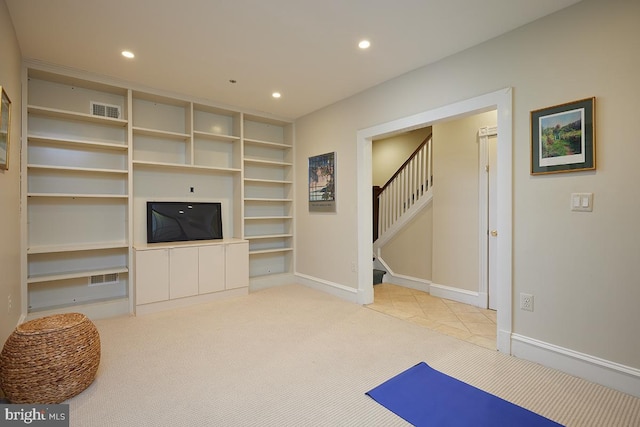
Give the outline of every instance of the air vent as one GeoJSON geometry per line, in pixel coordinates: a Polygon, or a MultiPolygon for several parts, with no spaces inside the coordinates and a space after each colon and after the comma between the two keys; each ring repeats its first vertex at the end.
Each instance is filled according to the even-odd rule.
{"type": "Polygon", "coordinates": [[[110,273],[108,274],[89,276],[89,286],[95,286],[108,285],[118,283],[119,279],[118,273],[110,273]]]}
{"type": "Polygon", "coordinates": [[[91,101],[90,103],[91,113],[92,115],[104,117],[108,118],[119,119],[121,116],[121,110],[120,106],[107,104],[91,101]]]}

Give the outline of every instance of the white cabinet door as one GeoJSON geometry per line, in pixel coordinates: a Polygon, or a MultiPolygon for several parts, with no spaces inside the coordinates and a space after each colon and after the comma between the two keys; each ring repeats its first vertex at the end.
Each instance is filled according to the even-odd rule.
{"type": "Polygon", "coordinates": [[[169,299],[169,249],[157,249],[159,250],[135,251],[135,267],[136,271],[135,275],[136,297],[136,304],[139,305],[161,301],[165,301],[169,299]]]}
{"type": "Polygon", "coordinates": [[[225,290],[225,248],[223,245],[199,246],[199,293],[202,294],[225,290]]]}
{"type": "Polygon", "coordinates": [[[226,289],[233,289],[243,287],[248,287],[249,283],[249,246],[247,241],[242,243],[230,244],[226,246],[226,289]]]}
{"type": "Polygon", "coordinates": [[[198,294],[198,247],[188,247],[186,248],[172,248],[170,251],[170,261],[169,276],[170,290],[169,295],[171,299],[193,296],[198,294]]]}

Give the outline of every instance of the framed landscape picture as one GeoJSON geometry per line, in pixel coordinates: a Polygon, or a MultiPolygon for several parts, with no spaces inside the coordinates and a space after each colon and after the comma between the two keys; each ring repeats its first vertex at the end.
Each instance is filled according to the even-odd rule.
{"type": "Polygon", "coordinates": [[[7,170],[9,165],[9,152],[10,136],[11,102],[7,94],[2,86],[0,86],[1,99],[0,106],[0,170],[7,170]]]}
{"type": "Polygon", "coordinates": [[[593,97],[542,109],[531,111],[531,175],[566,172],[592,170],[596,169],[595,142],[595,97],[593,97]]]}
{"type": "Polygon", "coordinates": [[[309,157],[309,212],[336,212],[336,153],[332,152],[316,156],[309,157]]]}

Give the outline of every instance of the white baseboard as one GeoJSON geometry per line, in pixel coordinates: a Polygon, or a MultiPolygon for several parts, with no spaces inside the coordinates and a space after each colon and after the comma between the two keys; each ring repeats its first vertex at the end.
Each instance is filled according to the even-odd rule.
{"type": "Polygon", "coordinates": [[[511,334],[511,349],[514,356],[535,362],[602,385],[627,393],[636,397],[640,397],[640,370],[593,356],[568,349],[517,334],[511,334]]]}
{"type": "Polygon", "coordinates": [[[362,297],[359,294],[358,289],[350,287],[333,282],[300,273],[295,273],[296,283],[331,294],[340,298],[354,303],[361,304],[362,297]]]}
{"type": "Polygon", "coordinates": [[[167,310],[186,307],[227,298],[248,295],[248,286],[239,288],[188,297],[140,305],[136,305],[136,316],[140,316],[167,310]]]}
{"type": "Polygon", "coordinates": [[[387,272],[383,278],[383,282],[397,285],[421,291],[428,293],[430,293],[430,288],[431,282],[427,280],[423,279],[391,273],[387,272]]]}
{"type": "Polygon", "coordinates": [[[292,273],[283,273],[281,274],[275,274],[271,275],[261,276],[250,278],[249,291],[257,291],[268,288],[275,287],[287,284],[295,283],[296,279],[292,273]]]}
{"type": "Polygon", "coordinates": [[[377,265],[381,266],[381,269],[385,270],[386,272],[383,278],[383,283],[389,283],[425,292],[429,293],[430,289],[431,281],[424,279],[414,277],[395,273],[380,255],[380,251],[379,251],[375,258],[374,267],[377,265]]]}
{"type": "Polygon", "coordinates": [[[458,302],[483,308],[486,308],[487,294],[448,286],[431,283],[430,288],[430,294],[436,297],[443,298],[458,302]]]}
{"type": "Polygon", "coordinates": [[[130,315],[129,301],[127,297],[118,299],[82,304],[56,309],[47,310],[28,313],[25,317],[21,317],[21,321],[28,321],[46,316],[72,312],[77,312],[86,315],[89,319],[94,320],[125,315],[130,315]]]}

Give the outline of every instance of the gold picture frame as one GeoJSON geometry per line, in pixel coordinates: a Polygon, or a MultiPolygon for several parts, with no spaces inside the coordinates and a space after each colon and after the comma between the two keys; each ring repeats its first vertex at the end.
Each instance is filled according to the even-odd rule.
{"type": "Polygon", "coordinates": [[[565,172],[596,170],[595,106],[595,96],[547,108],[531,111],[531,174],[534,175],[565,172]]]}
{"type": "Polygon", "coordinates": [[[11,112],[11,102],[6,92],[2,86],[0,86],[1,97],[0,108],[0,170],[8,170],[10,153],[10,134],[11,112]]]}

